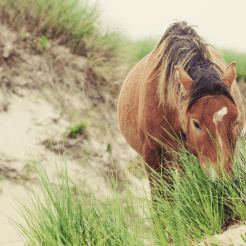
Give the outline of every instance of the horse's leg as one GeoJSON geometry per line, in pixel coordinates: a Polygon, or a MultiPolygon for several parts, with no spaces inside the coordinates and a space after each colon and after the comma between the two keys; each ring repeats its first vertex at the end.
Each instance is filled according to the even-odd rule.
{"type": "Polygon", "coordinates": [[[157,200],[153,198],[155,197],[155,196],[161,193],[160,187],[161,189],[160,183],[157,178],[157,177],[159,173],[160,177],[164,170],[162,170],[164,165],[164,160],[162,157],[162,151],[161,146],[152,146],[151,148],[147,142],[145,145],[144,143],[143,154],[143,159],[146,163],[145,167],[149,179],[149,183],[151,191],[152,196],[152,200],[157,200]]]}
{"type": "MultiPolygon", "coordinates": [[[[164,184],[169,183],[170,185],[171,181],[168,175],[167,171],[170,167],[169,168],[170,155],[161,148],[161,146],[156,146],[152,148],[149,147],[149,144],[145,144],[143,150],[143,158],[146,164],[145,167],[149,180],[150,187],[151,191],[151,195],[152,205],[155,212],[158,217],[160,216],[158,206],[158,201],[161,197],[165,199],[169,198],[165,191],[161,190],[164,188],[165,189],[167,188],[161,186],[162,181],[157,182],[159,181],[157,180],[162,179],[166,180],[162,183],[164,184]],[[157,178],[155,173],[160,174],[160,177],[157,178]]],[[[172,244],[172,239],[169,237],[167,232],[166,233],[168,238],[168,242],[172,244]]],[[[153,219],[154,224],[155,223],[155,219],[153,219]]]]}

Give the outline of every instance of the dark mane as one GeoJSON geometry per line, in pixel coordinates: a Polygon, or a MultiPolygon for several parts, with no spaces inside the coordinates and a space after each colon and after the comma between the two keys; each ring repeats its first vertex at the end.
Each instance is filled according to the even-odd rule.
{"type": "Polygon", "coordinates": [[[194,81],[195,80],[190,89],[190,96],[189,94],[190,101],[187,110],[191,108],[193,104],[201,98],[208,95],[223,95],[227,97],[235,104],[234,100],[231,95],[227,86],[222,80],[220,75],[214,68],[214,67],[209,64],[203,67],[197,68],[198,67],[188,69],[188,73],[191,77],[194,81]]]}
{"type": "Polygon", "coordinates": [[[186,22],[178,22],[171,25],[166,31],[159,43],[156,49],[163,49],[162,55],[156,66],[159,70],[160,81],[159,79],[158,92],[163,105],[167,104],[172,107],[174,104],[179,105],[188,98],[184,96],[177,78],[176,71],[174,68],[175,65],[182,67],[194,81],[190,90],[189,97],[188,95],[189,101],[186,110],[189,110],[196,101],[207,95],[224,95],[234,102],[227,86],[222,80],[223,72],[216,64],[212,62],[210,53],[208,49],[208,45],[197,33],[192,26],[188,26],[186,22]],[[176,99],[168,98],[169,97],[176,97],[176,99]]]}

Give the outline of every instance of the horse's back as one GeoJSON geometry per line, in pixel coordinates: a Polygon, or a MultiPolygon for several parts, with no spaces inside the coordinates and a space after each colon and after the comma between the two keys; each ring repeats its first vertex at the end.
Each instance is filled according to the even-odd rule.
{"type": "Polygon", "coordinates": [[[129,145],[134,149],[141,155],[142,144],[139,130],[138,126],[139,124],[138,120],[139,108],[139,103],[141,92],[141,84],[145,83],[146,77],[146,69],[151,53],[150,53],[137,63],[132,69],[127,76],[122,86],[119,97],[118,102],[118,110],[117,110],[119,126],[121,131],[129,145]]]}

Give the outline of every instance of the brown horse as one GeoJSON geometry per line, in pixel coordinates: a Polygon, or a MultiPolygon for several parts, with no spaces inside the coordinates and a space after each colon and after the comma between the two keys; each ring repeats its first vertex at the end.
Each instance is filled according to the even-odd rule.
{"type": "MultiPolygon", "coordinates": [[[[118,119],[121,131],[129,145],[141,155],[146,163],[153,169],[159,171],[161,166],[168,169],[174,158],[167,149],[168,148],[177,148],[176,138],[186,142],[192,154],[198,157],[201,168],[214,180],[218,175],[217,169],[221,175],[223,169],[232,179],[233,175],[233,156],[236,142],[244,126],[244,110],[239,90],[236,82],[235,61],[228,66],[219,54],[208,46],[192,27],[185,22],[180,22],[171,25],[167,30],[156,48],[135,65],[126,78],[124,82],[119,96],[118,107],[118,119]],[[161,141],[168,147],[164,149],[154,138],[161,141]],[[160,154],[164,154],[164,162],[161,162],[160,154]]],[[[149,175],[150,186],[153,186],[151,176],[149,175]]]]}

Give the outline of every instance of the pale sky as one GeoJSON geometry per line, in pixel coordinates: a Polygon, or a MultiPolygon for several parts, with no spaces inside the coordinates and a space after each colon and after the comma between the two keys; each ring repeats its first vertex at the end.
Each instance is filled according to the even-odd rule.
{"type": "Polygon", "coordinates": [[[92,3],[97,1],[103,12],[102,20],[120,25],[120,26],[131,38],[136,39],[148,37],[158,37],[158,39],[163,35],[168,26],[176,20],[180,21],[184,20],[188,22],[188,24],[197,25],[196,31],[202,36],[211,44],[218,48],[232,48],[239,51],[246,51],[246,0],[91,0],[92,3]]]}

